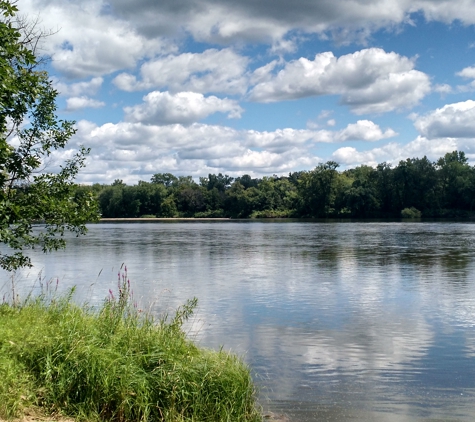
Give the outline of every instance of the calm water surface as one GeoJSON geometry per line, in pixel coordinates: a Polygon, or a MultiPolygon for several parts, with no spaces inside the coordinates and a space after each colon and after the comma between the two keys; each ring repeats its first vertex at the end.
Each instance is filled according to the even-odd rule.
{"type": "MultiPolygon", "coordinates": [[[[77,285],[77,300],[100,303],[117,281],[117,273],[122,263],[126,263],[136,299],[155,312],[171,310],[193,296],[199,297],[199,306],[188,329],[190,336],[206,347],[229,349],[243,356],[254,371],[262,405],[273,412],[287,414],[290,421],[381,421],[385,422],[420,421],[474,421],[475,414],[475,223],[329,223],[270,222],[179,222],[91,225],[87,237],[70,239],[67,249],[50,255],[34,254],[34,270],[23,271],[16,276],[18,288],[23,295],[30,290],[40,271],[43,281],[59,278],[61,289],[77,285]]],[[[4,273],[0,281],[0,294],[9,294],[8,277],[4,273]]]]}

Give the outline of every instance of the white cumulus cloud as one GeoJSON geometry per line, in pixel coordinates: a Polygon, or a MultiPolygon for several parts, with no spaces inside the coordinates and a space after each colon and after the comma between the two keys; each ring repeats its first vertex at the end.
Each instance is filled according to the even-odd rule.
{"type": "Polygon", "coordinates": [[[168,92],[155,91],[148,94],[143,98],[145,103],[131,107],[124,108],[126,121],[160,125],[166,124],[179,123],[186,125],[199,121],[210,115],[218,112],[223,113],[228,113],[228,118],[240,118],[243,110],[236,101],[227,99],[221,99],[214,96],[205,97],[202,94],[190,92],[182,92],[175,94],[171,94],[168,92]]]}
{"type": "Polygon", "coordinates": [[[274,151],[285,149],[290,145],[302,145],[308,142],[317,143],[334,143],[350,141],[365,141],[372,142],[397,136],[396,132],[389,128],[383,132],[379,126],[372,121],[364,120],[360,120],[356,123],[350,124],[345,128],[339,131],[302,129],[292,129],[292,128],[278,129],[270,132],[266,131],[247,131],[248,146],[270,149],[274,151]]]}
{"type": "Polygon", "coordinates": [[[223,45],[250,43],[266,43],[274,53],[295,51],[299,36],[310,33],[333,37],[337,42],[346,43],[353,41],[365,42],[372,32],[382,28],[395,29],[411,22],[411,13],[422,13],[426,19],[448,23],[458,21],[468,25],[475,23],[475,10],[472,0],[347,0],[321,1],[295,0],[291,3],[279,0],[242,0],[238,2],[227,0],[163,0],[154,2],[147,0],[78,0],[73,2],[61,0],[19,0],[20,11],[31,16],[39,15],[43,27],[56,33],[44,40],[45,51],[53,58],[53,67],[71,78],[83,78],[108,74],[125,69],[132,69],[141,60],[172,52],[177,52],[179,43],[188,36],[197,41],[223,45]]]}
{"type": "Polygon", "coordinates": [[[281,174],[299,170],[312,168],[323,160],[317,154],[318,145],[324,143],[330,144],[350,140],[374,141],[379,137],[383,139],[395,133],[389,129],[383,131],[374,122],[360,121],[341,130],[314,130],[285,128],[272,131],[238,130],[230,127],[198,123],[186,124],[145,124],[141,121],[126,121],[115,124],[107,123],[100,126],[88,121],[79,121],[78,132],[72,139],[72,147],[85,144],[92,148],[91,157],[92,167],[86,169],[87,175],[81,177],[105,181],[112,181],[116,178],[121,178],[128,183],[135,183],[139,180],[148,180],[157,171],[200,176],[209,173],[225,172],[235,175],[246,173],[257,175],[281,174]]]}
{"type": "Polygon", "coordinates": [[[259,83],[250,91],[250,100],[264,102],[270,102],[295,99],[312,96],[331,95],[340,95],[340,102],[348,106],[357,114],[386,112],[416,105],[430,90],[430,83],[428,75],[414,69],[414,61],[393,52],[389,53],[379,48],[370,48],[336,58],[332,52],[318,53],[313,60],[302,58],[289,62],[274,76],[267,81],[259,83]]]}
{"type": "Polygon", "coordinates": [[[80,109],[89,108],[100,108],[105,106],[104,102],[89,98],[85,96],[80,97],[72,97],[67,99],[66,102],[67,105],[66,108],[67,111],[75,111],[80,109]]]}
{"type": "Polygon", "coordinates": [[[381,28],[394,28],[410,22],[411,13],[422,13],[427,20],[434,20],[449,23],[458,20],[465,24],[475,24],[475,13],[472,0],[345,0],[321,1],[295,0],[291,2],[278,0],[242,0],[238,1],[224,0],[162,0],[158,2],[151,2],[147,0],[110,0],[112,11],[133,22],[140,32],[149,36],[157,36],[188,33],[192,35],[196,40],[215,43],[248,42],[267,42],[274,45],[278,40],[284,40],[287,33],[294,30],[306,33],[329,33],[338,41],[359,40],[363,42],[372,32],[381,28]]]}
{"type": "Polygon", "coordinates": [[[434,91],[439,93],[442,94],[448,94],[452,92],[453,91],[452,87],[448,84],[436,84],[438,85],[434,86],[434,91]]]}
{"type": "Polygon", "coordinates": [[[417,138],[405,145],[400,143],[392,142],[382,146],[368,150],[361,151],[354,147],[341,147],[334,151],[331,157],[334,160],[347,167],[354,167],[363,164],[374,166],[380,163],[385,162],[395,165],[400,161],[409,158],[427,156],[431,160],[435,160],[449,152],[456,150],[470,149],[474,150],[475,146],[475,141],[463,144],[452,138],[448,138],[428,139],[419,135],[417,138]]]}
{"type": "Polygon", "coordinates": [[[473,90],[474,87],[475,89],[475,66],[470,66],[472,67],[467,67],[456,73],[456,75],[466,79],[472,79],[472,81],[467,85],[460,86],[459,85],[458,90],[462,92],[467,91],[473,90]]]}
{"type": "Polygon", "coordinates": [[[337,133],[337,141],[359,140],[372,142],[397,136],[396,132],[390,128],[383,132],[379,126],[373,122],[368,120],[360,120],[356,122],[358,123],[350,124],[344,129],[337,133]]]}
{"type": "Polygon", "coordinates": [[[313,141],[297,131],[288,130],[283,137],[280,131],[261,133],[255,131],[237,130],[227,127],[194,123],[188,126],[173,124],[161,126],[129,122],[123,122],[116,124],[109,123],[99,126],[87,121],[79,121],[78,132],[71,141],[72,147],[86,143],[92,149],[90,159],[85,171],[79,177],[79,182],[96,181],[110,182],[119,177],[128,183],[135,183],[139,180],[148,180],[156,171],[201,176],[208,173],[225,172],[238,175],[244,172],[256,175],[281,174],[298,169],[306,169],[314,167],[321,159],[309,150],[313,141]],[[261,138],[266,138],[266,142],[259,142],[261,138]]]}
{"type": "Polygon", "coordinates": [[[462,77],[471,79],[475,79],[475,67],[471,66],[473,67],[467,67],[462,70],[463,71],[457,72],[457,75],[462,77]]]}
{"type": "Polygon", "coordinates": [[[414,123],[415,127],[424,137],[430,139],[447,137],[448,138],[475,138],[475,101],[471,100],[452,104],[448,104],[425,115],[417,117],[414,123]]]}
{"type": "Polygon", "coordinates": [[[96,77],[88,81],[79,82],[71,84],[68,84],[62,81],[56,79],[52,82],[54,82],[54,87],[59,93],[59,95],[77,97],[83,95],[95,95],[103,83],[103,77],[96,77]]]}
{"type": "Polygon", "coordinates": [[[427,20],[440,21],[446,23],[450,23],[457,20],[465,24],[475,24],[475,13],[473,1],[467,0],[417,0],[413,2],[406,0],[407,1],[405,5],[410,12],[417,11],[421,11],[427,20]]]}
{"type": "Polygon", "coordinates": [[[132,23],[104,11],[105,3],[97,0],[80,0],[76,2],[66,2],[59,0],[21,0],[20,8],[22,13],[40,16],[41,26],[54,32],[52,35],[43,39],[42,47],[47,54],[51,56],[53,67],[63,74],[70,78],[84,78],[103,75],[134,66],[137,60],[162,52],[172,51],[175,47],[172,41],[161,38],[150,39],[138,32],[132,23]]]}
{"type": "Polygon", "coordinates": [[[167,88],[170,92],[191,91],[203,93],[214,92],[233,94],[246,92],[248,82],[245,74],[249,59],[238,54],[231,49],[210,49],[200,53],[185,53],[178,55],[170,55],[158,58],[143,65],[140,70],[141,77],[138,81],[135,76],[128,73],[121,73],[114,80],[115,85],[122,90],[131,91],[155,88],[167,88]]]}

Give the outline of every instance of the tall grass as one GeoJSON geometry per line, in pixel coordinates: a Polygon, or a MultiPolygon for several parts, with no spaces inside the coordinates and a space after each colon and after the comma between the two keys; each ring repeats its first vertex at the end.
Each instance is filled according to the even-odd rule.
{"type": "Polygon", "coordinates": [[[181,325],[192,314],[197,299],[191,300],[177,310],[174,316],[156,319],[149,315],[141,313],[131,301],[130,286],[126,275],[122,274],[118,294],[111,293],[99,310],[76,305],[71,300],[73,292],[58,298],[48,299],[44,296],[28,300],[21,305],[3,303],[0,307],[0,417],[9,418],[21,416],[26,409],[40,408],[43,413],[52,414],[57,413],[85,420],[136,421],[258,421],[262,418],[256,406],[255,390],[248,367],[236,356],[224,351],[215,351],[199,348],[186,337],[181,325]]]}

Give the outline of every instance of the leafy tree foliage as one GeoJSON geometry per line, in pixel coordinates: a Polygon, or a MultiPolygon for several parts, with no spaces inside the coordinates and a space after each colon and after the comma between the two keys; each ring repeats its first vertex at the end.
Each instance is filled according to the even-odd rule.
{"type": "Polygon", "coordinates": [[[0,267],[9,270],[31,265],[30,260],[23,251],[36,245],[46,252],[65,246],[63,235],[65,230],[71,230],[79,235],[86,232],[85,223],[96,218],[97,210],[92,194],[86,192],[81,195],[75,195],[74,179],[80,168],[84,166],[85,157],[89,151],[82,147],[75,156],[64,162],[56,172],[46,172],[52,152],[63,149],[75,131],[74,122],[59,120],[56,114],[56,93],[46,71],[39,70],[41,59],[35,55],[36,46],[42,34],[35,31],[35,27],[18,18],[15,4],[7,0],[0,0],[0,241],[5,245],[0,254],[0,267]],[[35,231],[32,226],[36,222],[44,222],[44,230],[35,231]]]}
{"type": "Polygon", "coordinates": [[[378,197],[377,184],[377,171],[371,167],[364,165],[346,172],[347,178],[352,182],[346,188],[343,193],[345,206],[351,216],[364,218],[378,215],[380,208],[380,201],[378,197]]]}
{"type": "Polygon", "coordinates": [[[175,182],[178,180],[173,174],[169,173],[157,173],[152,177],[151,182],[157,184],[161,184],[168,188],[169,187],[175,182]]]}
{"type": "Polygon", "coordinates": [[[449,209],[472,209],[474,199],[475,187],[473,180],[473,168],[470,167],[464,152],[455,151],[446,154],[437,161],[436,166],[438,169],[440,183],[442,208],[449,209]]]}
{"type": "Polygon", "coordinates": [[[210,174],[209,173],[208,178],[200,177],[200,185],[207,188],[207,190],[211,190],[214,188],[221,192],[223,192],[230,187],[234,179],[227,175],[222,175],[220,172],[218,175],[210,174]]]}
{"type": "Polygon", "coordinates": [[[336,198],[336,190],[338,175],[337,169],[339,165],[335,161],[330,161],[324,164],[319,164],[314,170],[304,173],[300,176],[298,185],[301,203],[301,212],[304,216],[317,217],[326,217],[331,216],[334,212],[334,202],[336,198]]]}
{"type": "MultiPolygon", "coordinates": [[[[411,216],[438,217],[467,217],[474,211],[475,199],[475,168],[471,167],[463,152],[455,151],[445,155],[435,162],[431,162],[427,157],[402,160],[395,168],[387,163],[381,163],[375,168],[365,165],[339,172],[337,162],[320,163],[314,170],[290,173],[286,176],[273,176],[260,179],[245,175],[235,178],[221,174],[202,177],[197,184],[191,176],[175,176],[169,173],[156,173],[150,183],[141,181],[137,186],[127,186],[118,180],[110,186],[103,186],[98,196],[104,217],[134,217],[153,215],[160,217],[220,217],[243,218],[300,217],[319,218],[370,218],[411,216]]],[[[98,192],[98,187],[92,187],[90,192],[98,192]]]]}

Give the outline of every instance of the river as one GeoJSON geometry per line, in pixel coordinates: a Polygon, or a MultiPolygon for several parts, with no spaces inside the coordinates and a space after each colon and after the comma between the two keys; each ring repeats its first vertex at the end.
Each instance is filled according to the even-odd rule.
{"type": "MultiPolygon", "coordinates": [[[[104,223],[90,225],[87,236],[79,238],[70,236],[65,250],[46,255],[36,250],[32,255],[34,268],[17,272],[14,280],[17,292],[23,297],[31,290],[38,292],[41,285],[62,290],[77,285],[75,300],[98,305],[116,285],[121,264],[126,265],[136,299],[142,307],[156,313],[171,311],[195,295],[200,303],[186,329],[190,337],[205,347],[229,349],[241,355],[250,365],[260,390],[260,402],[266,410],[286,414],[291,422],[320,421],[380,421],[384,422],[443,421],[474,421],[475,411],[475,223],[338,222],[269,221],[104,223]]],[[[9,296],[11,281],[5,273],[0,276],[0,295],[9,296]]]]}

